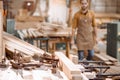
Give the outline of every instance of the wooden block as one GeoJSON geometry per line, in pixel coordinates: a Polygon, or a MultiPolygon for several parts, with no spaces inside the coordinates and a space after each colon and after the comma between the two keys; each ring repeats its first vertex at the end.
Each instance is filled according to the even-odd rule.
{"type": "Polygon", "coordinates": [[[55,55],[59,58],[60,62],[62,65],[61,65],[64,73],[65,73],[70,80],[72,80],[72,75],[77,74],[78,75],[82,74],[81,73],[80,69],[77,68],[72,61],[71,61],[61,52],[55,52],[55,55]]]}
{"type": "Polygon", "coordinates": [[[105,64],[109,65],[113,65],[113,62],[108,62],[110,61],[107,62],[106,60],[105,64]]]}

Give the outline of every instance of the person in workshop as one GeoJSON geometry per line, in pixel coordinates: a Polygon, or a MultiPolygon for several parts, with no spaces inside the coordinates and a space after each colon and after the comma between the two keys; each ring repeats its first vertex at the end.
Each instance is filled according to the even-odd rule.
{"type": "Polygon", "coordinates": [[[88,51],[88,54],[86,59],[88,60],[92,60],[93,56],[94,56],[94,52],[93,48],[96,42],[97,33],[96,29],[97,30],[95,21],[95,17],[94,12],[88,9],[89,4],[88,1],[89,0],[80,0],[80,11],[79,11],[76,13],[75,14],[73,18],[72,25],[72,37],[71,44],[74,44],[74,39],[76,28],[77,30],[76,40],[78,51],[78,58],[79,60],[83,60],[84,58],[84,51],[88,51]]]}

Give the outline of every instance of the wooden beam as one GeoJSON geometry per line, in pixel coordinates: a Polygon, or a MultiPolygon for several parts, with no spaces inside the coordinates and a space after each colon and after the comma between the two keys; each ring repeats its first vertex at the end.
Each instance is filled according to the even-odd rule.
{"type": "Polygon", "coordinates": [[[74,63],[67,58],[62,52],[55,52],[55,54],[59,59],[60,63],[60,67],[61,66],[63,71],[69,79],[70,80],[78,80],[79,77],[79,79],[80,80],[82,80],[80,78],[82,77],[81,74],[81,73],[80,69],[76,67],[74,63]]]}
{"type": "Polygon", "coordinates": [[[72,17],[72,2],[74,1],[70,0],[69,1],[69,12],[68,23],[68,27],[71,27],[72,17]]]}
{"type": "Polygon", "coordinates": [[[4,49],[3,46],[3,3],[4,2],[0,1],[0,62],[1,62],[4,55],[3,50],[4,49]]]}
{"type": "Polygon", "coordinates": [[[12,52],[13,52],[14,54],[15,50],[19,51],[24,54],[27,55],[32,56],[36,53],[34,52],[29,50],[24,48],[25,47],[22,47],[12,42],[5,40],[4,40],[6,45],[5,48],[6,48],[12,52]]]}

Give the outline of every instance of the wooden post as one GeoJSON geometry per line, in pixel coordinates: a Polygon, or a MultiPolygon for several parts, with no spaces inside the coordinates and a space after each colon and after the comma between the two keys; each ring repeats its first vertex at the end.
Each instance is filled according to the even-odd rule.
{"type": "Polygon", "coordinates": [[[69,12],[68,23],[68,27],[72,26],[71,25],[72,17],[72,0],[69,0],[69,12]]]}
{"type": "Polygon", "coordinates": [[[2,15],[3,9],[3,4],[1,0],[0,3],[0,63],[2,61],[3,51],[3,13],[2,15]]]}
{"type": "Polygon", "coordinates": [[[69,55],[70,47],[70,40],[69,42],[67,37],[66,42],[66,55],[69,59],[69,55]]]}

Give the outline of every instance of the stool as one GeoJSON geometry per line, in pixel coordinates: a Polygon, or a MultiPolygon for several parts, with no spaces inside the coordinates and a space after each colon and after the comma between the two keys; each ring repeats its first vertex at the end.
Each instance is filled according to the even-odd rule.
{"type": "Polygon", "coordinates": [[[68,58],[69,56],[70,44],[69,38],[65,37],[66,38],[60,38],[62,37],[58,38],[51,38],[52,48],[53,54],[55,52],[56,48],[56,44],[59,43],[65,43],[66,45],[66,54],[65,54],[68,58]]]}

